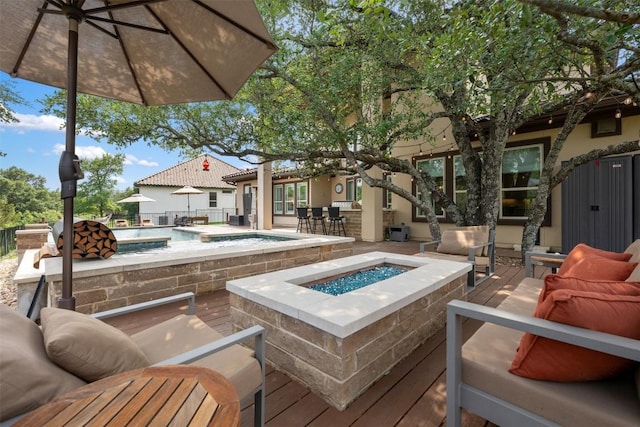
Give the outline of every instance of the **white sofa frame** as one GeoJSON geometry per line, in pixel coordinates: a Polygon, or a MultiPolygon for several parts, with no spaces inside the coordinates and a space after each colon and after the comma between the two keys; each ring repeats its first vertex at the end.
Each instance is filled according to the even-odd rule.
{"type": "Polygon", "coordinates": [[[640,341],[524,315],[515,314],[507,311],[458,300],[449,302],[447,309],[447,370],[446,374],[447,390],[447,427],[461,427],[461,410],[464,408],[498,425],[516,425],[520,427],[535,426],[556,426],[558,424],[462,382],[462,347],[463,341],[462,326],[464,318],[475,319],[526,332],[640,362],[640,341]]]}

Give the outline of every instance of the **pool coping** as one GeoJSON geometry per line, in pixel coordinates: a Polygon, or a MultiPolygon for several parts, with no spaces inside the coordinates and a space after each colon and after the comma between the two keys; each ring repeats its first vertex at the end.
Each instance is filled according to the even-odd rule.
{"type": "MultiPolygon", "coordinates": [[[[268,234],[291,238],[294,240],[269,242],[256,246],[234,248],[230,247],[160,254],[125,254],[121,257],[104,259],[99,258],[91,259],[73,259],[73,278],[91,277],[100,274],[111,274],[126,271],[133,271],[142,269],[155,268],[215,260],[241,256],[258,255],[288,250],[300,250],[330,244],[341,244],[355,242],[354,238],[348,237],[317,235],[274,230],[235,230],[222,227],[218,230],[205,226],[201,227],[189,227],[190,231],[219,236],[239,234],[268,234]]],[[[14,276],[13,284],[29,283],[37,280],[42,274],[46,275],[47,281],[60,281],[62,277],[62,257],[46,258],[40,264],[40,269],[34,269],[30,261],[34,255],[25,255],[19,269],[19,273],[14,276]]],[[[172,245],[188,245],[190,241],[174,241],[172,245]]]]}
{"type": "Polygon", "coordinates": [[[239,296],[302,321],[340,338],[344,338],[409,304],[425,296],[471,270],[472,265],[467,263],[383,252],[372,252],[365,254],[357,255],[289,269],[228,281],[226,286],[229,291],[239,296]],[[335,296],[312,290],[298,285],[327,277],[372,266],[383,263],[390,263],[416,267],[400,275],[341,295],[335,296]]]}

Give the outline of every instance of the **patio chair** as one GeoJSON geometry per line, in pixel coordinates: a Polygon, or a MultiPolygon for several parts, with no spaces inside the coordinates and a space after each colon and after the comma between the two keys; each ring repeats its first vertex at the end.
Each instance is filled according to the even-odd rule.
{"type": "Polygon", "coordinates": [[[339,236],[342,233],[346,238],[346,231],[344,225],[344,216],[340,215],[339,207],[328,207],[329,218],[329,223],[330,223],[329,227],[328,234],[337,235],[339,236]]]}
{"type": "Polygon", "coordinates": [[[128,227],[129,225],[128,221],[125,219],[116,219],[114,222],[115,227],[128,227]]]}
{"type": "Polygon", "coordinates": [[[0,368],[0,393],[2,397],[0,404],[0,426],[11,425],[28,412],[85,384],[122,372],[149,366],[191,364],[209,368],[225,376],[234,386],[241,400],[253,396],[255,408],[254,426],[264,426],[265,370],[265,352],[264,329],[257,325],[226,337],[213,330],[195,315],[195,295],[190,292],[182,294],[89,315],[66,310],[46,308],[41,313],[42,330],[34,323],[14,310],[0,304],[1,328],[3,343],[0,352],[3,364],[0,368]],[[188,301],[188,312],[150,327],[130,337],[100,320],[184,300],[188,301]],[[240,345],[253,340],[253,349],[240,345]]]}
{"type": "Polygon", "coordinates": [[[319,222],[322,227],[322,232],[325,236],[327,233],[325,222],[325,218],[326,218],[323,214],[323,207],[317,207],[315,208],[311,208],[312,213],[311,218],[313,222],[312,225],[312,233],[316,235],[317,223],[319,222]]]}
{"type": "Polygon", "coordinates": [[[420,243],[420,252],[418,255],[422,256],[467,262],[471,263],[474,267],[468,274],[468,283],[469,287],[476,286],[491,277],[495,270],[495,231],[486,226],[467,226],[444,230],[440,240],[426,242],[420,243]],[[478,267],[482,270],[483,276],[476,279],[476,270],[478,267]],[[436,252],[425,252],[426,246],[433,246],[436,252]]]}
{"type": "Polygon", "coordinates": [[[188,216],[183,216],[179,218],[176,216],[174,223],[175,226],[186,226],[193,225],[193,224],[188,216]]]}
{"type": "Polygon", "coordinates": [[[306,232],[309,234],[312,228],[310,222],[310,217],[308,213],[308,208],[304,207],[297,207],[297,214],[298,222],[296,232],[301,232],[304,225],[306,228],[306,232]]]}
{"type": "Polygon", "coordinates": [[[154,226],[154,224],[152,220],[150,219],[142,219],[142,221],[141,225],[144,226],[154,226]]]}

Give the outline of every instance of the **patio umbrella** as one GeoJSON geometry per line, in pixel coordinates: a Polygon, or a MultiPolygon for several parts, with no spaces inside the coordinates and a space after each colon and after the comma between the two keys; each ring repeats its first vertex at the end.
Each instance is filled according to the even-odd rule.
{"type": "Polygon", "coordinates": [[[190,200],[189,198],[190,194],[199,194],[203,193],[202,191],[188,185],[186,185],[180,189],[173,192],[170,194],[179,195],[187,195],[188,205],[188,216],[190,216],[190,200]]]}
{"type": "MultiPolygon", "coordinates": [[[[127,197],[116,202],[117,203],[129,203],[150,202],[154,202],[155,200],[138,193],[135,193],[127,197]]],[[[141,223],[139,211],[138,207],[138,212],[136,220],[139,225],[141,223]]]]}
{"type": "Polygon", "coordinates": [[[277,50],[261,19],[253,0],[186,0],[174,1],[152,0],[9,0],[0,2],[0,69],[13,76],[67,89],[66,145],[59,164],[59,174],[61,182],[61,197],[64,201],[64,231],[64,236],[62,282],[62,298],[57,302],[60,308],[76,309],[72,293],[73,200],[77,189],[77,180],[84,178],[75,152],[76,96],[79,92],[148,105],[153,105],[231,99],[260,64],[277,50]]]}
{"type": "Polygon", "coordinates": [[[116,202],[119,203],[125,203],[144,202],[154,202],[155,200],[138,193],[135,193],[130,196],[120,200],[116,202]]]}

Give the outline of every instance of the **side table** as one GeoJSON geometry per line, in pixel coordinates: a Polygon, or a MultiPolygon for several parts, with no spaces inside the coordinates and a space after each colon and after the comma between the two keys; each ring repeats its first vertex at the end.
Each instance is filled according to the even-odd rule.
{"type": "Polygon", "coordinates": [[[184,365],[152,367],[126,372],[88,384],[38,408],[19,421],[15,426],[69,425],[88,425],[103,426],[108,425],[209,426],[240,426],[240,405],[238,396],[232,384],[222,375],[207,368],[184,365]]]}

